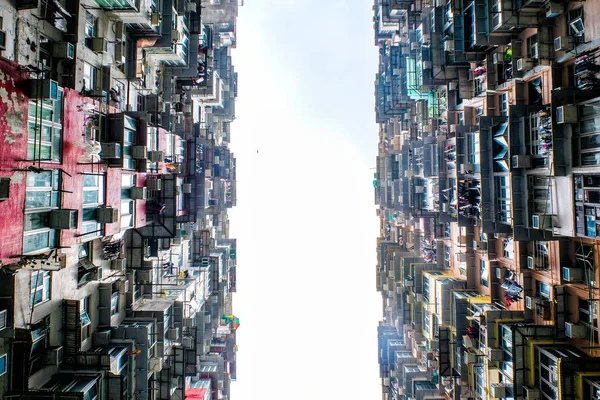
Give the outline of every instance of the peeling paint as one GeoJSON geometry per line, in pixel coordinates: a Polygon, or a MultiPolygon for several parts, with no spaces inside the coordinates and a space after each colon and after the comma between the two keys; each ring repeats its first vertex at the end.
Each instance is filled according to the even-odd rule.
{"type": "Polygon", "coordinates": [[[19,171],[17,171],[12,175],[11,180],[11,184],[19,184],[23,181],[24,175],[25,174],[19,171]]]}

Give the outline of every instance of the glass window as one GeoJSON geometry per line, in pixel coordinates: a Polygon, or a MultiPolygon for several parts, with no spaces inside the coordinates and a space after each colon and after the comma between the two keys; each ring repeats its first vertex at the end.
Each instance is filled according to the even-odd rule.
{"type": "Polygon", "coordinates": [[[111,316],[116,314],[118,313],[119,301],[119,292],[113,292],[111,298],[111,316]]]}
{"type": "Polygon", "coordinates": [[[33,271],[31,277],[31,296],[30,301],[35,305],[45,302],[50,300],[51,282],[51,277],[50,272],[46,271],[33,271]]]}
{"type": "Polygon", "coordinates": [[[92,44],[92,39],[97,37],[97,17],[88,11],[85,11],[85,43],[86,47],[91,48],[92,44]]]}
{"type": "Polygon", "coordinates": [[[28,124],[28,159],[35,161],[61,162],[62,158],[62,130],[63,108],[63,90],[58,88],[56,100],[39,101],[29,101],[28,124]]]}
{"type": "Polygon", "coordinates": [[[481,259],[480,262],[480,282],[482,286],[489,287],[489,274],[488,261],[486,260],[481,259]]]}

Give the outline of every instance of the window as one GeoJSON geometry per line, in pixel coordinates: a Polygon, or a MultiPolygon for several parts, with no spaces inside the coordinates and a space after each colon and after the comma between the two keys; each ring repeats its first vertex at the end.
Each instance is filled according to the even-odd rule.
{"type": "Polygon", "coordinates": [[[135,202],[130,197],[130,188],[135,186],[136,179],[135,175],[122,174],[121,206],[120,213],[121,229],[123,230],[134,226],[135,218],[135,202]]]}
{"type": "Polygon", "coordinates": [[[549,268],[549,242],[545,241],[537,241],[533,243],[533,253],[535,269],[548,270],[549,268]]]}
{"type": "Polygon", "coordinates": [[[546,300],[550,300],[551,298],[551,287],[549,284],[536,280],[536,290],[537,296],[538,296],[546,300]]]}
{"type": "Polygon", "coordinates": [[[92,39],[97,37],[98,24],[97,23],[97,17],[88,11],[85,11],[85,43],[86,47],[91,48],[92,44],[92,39]]]}
{"type": "Polygon", "coordinates": [[[496,198],[498,220],[502,222],[509,223],[511,222],[511,197],[510,178],[507,176],[498,176],[494,178],[495,182],[496,190],[495,194],[496,198]]]}
{"type": "Polygon", "coordinates": [[[57,238],[56,231],[50,228],[50,210],[60,206],[60,172],[56,170],[51,171],[45,171],[38,173],[28,172],[26,180],[26,189],[24,225],[23,253],[27,253],[45,250],[56,247],[57,243],[57,238]]]}
{"type": "Polygon", "coordinates": [[[503,92],[500,96],[500,115],[504,116],[508,116],[509,104],[508,92],[503,92]]]}
{"type": "Polygon", "coordinates": [[[88,63],[84,62],[83,75],[83,91],[92,91],[96,89],[97,69],[93,66],[88,63]]]}
{"type": "Polygon", "coordinates": [[[104,205],[105,187],[105,175],[85,174],[83,177],[83,204],[82,215],[83,219],[82,230],[82,240],[91,239],[95,237],[103,235],[103,225],[96,222],[96,217],[97,207],[104,205]]]}
{"type": "Polygon", "coordinates": [[[117,291],[115,292],[113,292],[111,296],[111,317],[119,312],[119,292],[117,291]]]}
{"type": "Polygon", "coordinates": [[[492,28],[496,28],[500,26],[502,23],[502,0],[494,0],[492,7],[492,28]]]}
{"type": "Polygon", "coordinates": [[[34,271],[31,275],[31,293],[30,300],[34,306],[46,302],[50,300],[51,284],[51,277],[50,272],[46,271],[34,271]]]}
{"type": "Polygon", "coordinates": [[[479,150],[479,135],[478,131],[473,133],[467,133],[467,140],[468,152],[467,157],[469,163],[476,165],[480,163],[479,150]]]}
{"type": "Polygon", "coordinates": [[[63,90],[58,88],[56,100],[33,100],[29,102],[28,117],[28,159],[36,161],[61,162],[62,158],[62,130],[63,108],[63,90]]]}
{"type": "Polygon", "coordinates": [[[568,15],[568,27],[569,35],[574,36],[576,43],[582,43],[585,41],[584,22],[584,7],[583,6],[569,10],[568,15]]]}
{"type": "Polygon", "coordinates": [[[597,301],[589,301],[588,299],[578,298],[579,318],[579,322],[587,327],[586,331],[587,333],[587,338],[593,340],[594,342],[598,342],[598,305],[597,301]]]}
{"type": "Polygon", "coordinates": [[[30,358],[30,375],[44,368],[45,364],[45,355],[48,345],[48,332],[47,328],[50,324],[49,317],[47,317],[42,322],[34,324],[31,328],[32,344],[30,358]]]}
{"type": "Polygon", "coordinates": [[[480,282],[482,286],[489,287],[489,272],[488,261],[483,259],[480,259],[480,282]]]}
{"type": "Polygon", "coordinates": [[[93,280],[97,275],[97,267],[93,264],[92,259],[93,243],[92,241],[81,244],[79,247],[79,255],[78,278],[78,286],[80,287],[93,280]]]}
{"type": "Polygon", "coordinates": [[[527,38],[527,57],[533,59],[538,59],[539,56],[538,51],[538,36],[539,35],[535,34],[527,38]]]}
{"type": "Polygon", "coordinates": [[[550,179],[544,176],[528,176],[528,188],[529,210],[532,215],[543,215],[551,213],[551,205],[550,200],[552,183],[550,179]]]}
{"type": "Polygon", "coordinates": [[[90,297],[92,296],[88,296],[80,300],[80,314],[82,337],[81,335],[82,341],[87,339],[90,335],[91,319],[89,315],[90,307],[90,297]]]}
{"type": "Polygon", "coordinates": [[[595,280],[595,273],[594,250],[593,245],[586,244],[582,243],[576,243],[576,263],[578,267],[584,269],[584,282],[589,285],[591,281],[595,280]]]}

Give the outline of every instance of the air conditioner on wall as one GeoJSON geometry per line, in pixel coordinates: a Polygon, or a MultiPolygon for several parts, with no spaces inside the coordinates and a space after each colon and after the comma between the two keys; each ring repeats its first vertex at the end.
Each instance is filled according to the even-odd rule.
{"type": "Polygon", "coordinates": [[[526,155],[513,155],[512,158],[512,168],[519,169],[525,169],[530,168],[531,164],[531,160],[530,156],[526,155]]]}
{"type": "Polygon", "coordinates": [[[559,36],[554,39],[554,50],[557,51],[568,51],[573,49],[574,45],[574,41],[572,36],[559,36]]]}
{"type": "Polygon", "coordinates": [[[148,151],[148,154],[147,154],[149,162],[163,162],[164,160],[164,152],[162,151],[148,151]]]}
{"type": "Polygon", "coordinates": [[[112,142],[114,143],[102,143],[101,148],[102,146],[102,150],[101,154],[102,158],[106,159],[115,158],[121,158],[121,145],[120,143],[116,143],[112,142]]]}
{"type": "Polygon", "coordinates": [[[119,212],[117,208],[105,207],[99,207],[96,211],[96,218],[97,222],[102,223],[111,223],[118,222],[119,218],[119,212]]]}
{"type": "Polygon", "coordinates": [[[146,187],[150,190],[161,190],[162,188],[162,180],[158,178],[152,177],[151,177],[146,180],[146,187]]]}
{"type": "Polygon", "coordinates": [[[120,42],[115,44],[115,62],[117,65],[121,65],[125,63],[126,57],[126,46],[124,42],[120,42]]]}
{"type": "Polygon", "coordinates": [[[91,50],[96,53],[106,53],[108,50],[108,40],[102,37],[95,37],[97,38],[92,38],[91,43],[91,50]]]}
{"type": "Polygon", "coordinates": [[[565,335],[570,338],[577,339],[585,338],[586,336],[586,326],[584,325],[577,324],[570,322],[565,322],[565,335]]]}
{"type": "Polygon", "coordinates": [[[524,399],[527,400],[540,400],[540,391],[538,388],[534,388],[525,386],[523,386],[523,391],[524,399]]]}
{"type": "Polygon", "coordinates": [[[50,348],[46,350],[45,357],[45,364],[47,365],[58,366],[63,363],[63,347],[61,346],[57,346],[59,347],[50,348]]]}
{"type": "Polygon", "coordinates": [[[54,42],[52,46],[52,52],[54,57],[61,59],[74,59],[75,47],[72,43],[66,42],[54,42]]]}
{"type": "Polygon", "coordinates": [[[147,197],[147,188],[145,187],[134,187],[130,188],[130,198],[136,200],[145,200],[147,197]]]}
{"type": "Polygon", "coordinates": [[[183,185],[182,190],[184,194],[191,194],[192,192],[192,184],[188,183],[184,184],[183,185]]]}
{"type": "Polygon", "coordinates": [[[57,209],[50,212],[50,223],[49,221],[50,228],[57,229],[76,229],[78,222],[78,210],[64,209],[57,209]]]}
{"type": "Polygon", "coordinates": [[[550,2],[547,7],[546,12],[546,17],[549,18],[553,18],[561,15],[564,11],[564,6],[562,3],[558,2],[550,2]]]}
{"type": "Polygon", "coordinates": [[[521,72],[525,72],[531,70],[533,67],[533,61],[529,59],[525,58],[520,58],[516,60],[517,64],[516,67],[517,71],[521,72]]]}
{"type": "Polygon", "coordinates": [[[146,159],[147,157],[147,150],[146,146],[133,146],[132,153],[132,157],[135,159],[146,159]]]}
{"type": "Polygon", "coordinates": [[[538,214],[540,215],[532,215],[532,223],[531,227],[534,229],[539,229],[546,230],[552,228],[552,216],[548,215],[538,214]]]}
{"type": "Polygon", "coordinates": [[[58,82],[50,79],[29,79],[29,97],[47,100],[58,100],[58,95],[59,89],[58,82]]]}
{"type": "Polygon", "coordinates": [[[565,105],[556,108],[556,124],[570,124],[577,123],[578,119],[577,106],[573,105],[565,105]]]}
{"type": "Polygon", "coordinates": [[[583,270],[580,268],[562,267],[562,276],[564,281],[569,282],[574,282],[581,281],[583,278],[583,270]]]}

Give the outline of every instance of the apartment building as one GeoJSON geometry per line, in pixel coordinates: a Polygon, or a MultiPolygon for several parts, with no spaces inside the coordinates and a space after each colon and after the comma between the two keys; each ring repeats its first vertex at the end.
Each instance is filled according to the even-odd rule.
{"type": "Polygon", "coordinates": [[[238,1],[142,0],[24,1],[0,3],[0,214],[0,288],[0,398],[47,399],[227,399],[236,376],[236,328],[232,299],[236,286],[236,240],[229,237],[228,209],[236,205],[236,159],[229,147],[237,93],[237,76],[230,58],[235,42],[238,1]]]}
{"type": "Polygon", "coordinates": [[[375,83],[376,117],[379,129],[375,200],[381,227],[377,245],[377,288],[383,298],[383,317],[378,329],[382,399],[600,399],[598,316],[599,286],[599,180],[597,135],[599,30],[596,1],[414,1],[374,0],[374,38],[381,57],[375,83]]]}

